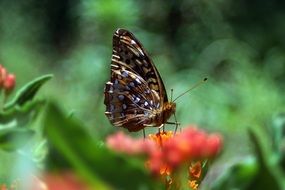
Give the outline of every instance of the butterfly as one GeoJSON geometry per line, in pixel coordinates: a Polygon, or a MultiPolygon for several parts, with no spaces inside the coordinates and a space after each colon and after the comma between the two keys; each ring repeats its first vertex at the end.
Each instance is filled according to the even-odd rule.
{"type": "Polygon", "coordinates": [[[164,84],[160,75],[154,64],[141,44],[133,34],[127,30],[123,29],[117,29],[113,36],[113,49],[111,63],[111,79],[106,83],[104,93],[104,103],[106,106],[105,114],[113,125],[117,127],[123,127],[127,129],[131,132],[138,131],[148,126],[159,127],[165,124],[172,114],[175,114],[176,104],[168,99],[164,84]]]}

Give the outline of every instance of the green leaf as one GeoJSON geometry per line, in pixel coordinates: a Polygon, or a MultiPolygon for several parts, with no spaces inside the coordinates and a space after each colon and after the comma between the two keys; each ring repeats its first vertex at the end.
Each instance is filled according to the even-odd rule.
{"type": "Polygon", "coordinates": [[[255,177],[255,178],[251,183],[248,189],[269,189],[282,190],[283,181],[284,177],[280,170],[280,169],[277,164],[277,162],[274,162],[274,158],[275,154],[270,146],[272,143],[269,142],[268,137],[262,130],[257,127],[253,127],[249,129],[249,135],[252,142],[253,143],[259,168],[259,171],[255,177]]]}
{"type": "Polygon", "coordinates": [[[4,110],[7,110],[17,105],[17,106],[21,106],[28,102],[32,100],[42,85],[53,77],[54,76],[49,74],[37,78],[23,86],[22,88],[18,90],[15,96],[12,100],[12,101],[8,103],[4,106],[4,110]]]}
{"type": "Polygon", "coordinates": [[[233,164],[230,168],[225,171],[225,168],[215,168],[215,173],[220,173],[220,175],[217,180],[209,184],[203,186],[207,186],[201,189],[222,190],[220,189],[232,190],[236,189],[243,190],[247,189],[248,186],[254,178],[258,171],[258,167],[256,161],[253,157],[249,157],[237,163],[233,163],[233,164]],[[220,170],[220,172],[217,172],[217,170],[220,170]]]}
{"type": "MultiPolygon", "coordinates": [[[[75,170],[88,181],[97,189],[110,189],[111,186],[117,189],[160,189],[157,184],[150,176],[144,167],[144,162],[138,159],[117,154],[109,150],[101,143],[93,139],[79,122],[69,118],[63,114],[55,104],[48,105],[45,121],[45,132],[51,146],[51,150],[56,152],[55,158],[62,161],[58,164],[65,163],[75,170]]],[[[54,168],[55,161],[51,163],[54,165],[48,165],[54,168]]],[[[49,158],[53,157],[51,154],[49,158]]]]}
{"type": "Polygon", "coordinates": [[[41,108],[45,105],[45,101],[40,101],[39,100],[35,101],[29,102],[24,105],[21,107],[16,106],[6,111],[2,112],[0,112],[0,129],[1,127],[2,126],[9,125],[9,123],[14,122],[16,123],[18,127],[22,127],[26,125],[28,123],[33,120],[41,108]]]}
{"type": "Polygon", "coordinates": [[[285,113],[280,113],[276,115],[275,116],[273,119],[272,132],[273,130],[273,145],[274,149],[277,154],[280,164],[280,165],[284,172],[285,170],[285,132],[284,134],[285,128],[285,113]]]}
{"type": "Polygon", "coordinates": [[[7,151],[13,151],[25,145],[31,138],[35,133],[32,130],[28,129],[9,128],[4,128],[6,129],[0,129],[0,148],[7,151]]]}
{"type": "Polygon", "coordinates": [[[268,135],[256,126],[249,129],[249,133],[250,139],[253,145],[254,155],[237,163],[230,167],[227,171],[222,174],[218,180],[214,182],[211,189],[215,190],[224,189],[230,189],[249,190],[254,189],[265,190],[269,189],[280,190],[284,189],[284,181],[283,183],[284,176],[281,171],[276,160],[275,152],[272,149],[272,144],[269,140],[268,135]]]}

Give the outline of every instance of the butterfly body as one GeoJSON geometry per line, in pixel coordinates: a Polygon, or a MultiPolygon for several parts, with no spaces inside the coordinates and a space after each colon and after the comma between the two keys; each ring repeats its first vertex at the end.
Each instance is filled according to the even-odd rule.
{"type": "Polygon", "coordinates": [[[169,102],[167,96],[163,82],[156,68],[139,41],[135,38],[133,34],[126,30],[122,29],[117,29],[113,37],[113,52],[111,66],[111,79],[106,83],[104,92],[105,96],[104,102],[106,106],[106,115],[110,121],[114,126],[127,128],[130,131],[138,131],[148,126],[158,127],[166,123],[172,114],[175,113],[176,105],[174,102],[169,102]]]}

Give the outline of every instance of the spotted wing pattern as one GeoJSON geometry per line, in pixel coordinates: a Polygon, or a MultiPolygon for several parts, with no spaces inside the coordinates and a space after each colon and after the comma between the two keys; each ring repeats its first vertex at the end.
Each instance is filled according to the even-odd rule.
{"type": "Polygon", "coordinates": [[[137,131],[145,127],[145,126],[155,124],[155,120],[163,108],[163,103],[168,101],[164,85],[157,70],[139,41],[129,31],[122,29],[118,29],[113,36],[113,52],[111,66],[111,79],[106,83],[105,90],[105,98],[104,102],[106,106],[106,111],[105,113],[113,125],[126,128],[130,131],[137,131]]]}

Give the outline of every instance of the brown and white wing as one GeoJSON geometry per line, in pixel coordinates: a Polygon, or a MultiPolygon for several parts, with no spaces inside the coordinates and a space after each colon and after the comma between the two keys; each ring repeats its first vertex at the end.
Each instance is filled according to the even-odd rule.
{"type": "Polygon", "coordinates": [[[105,100],[104,102],[106,106],[106,115],[114,126],[127,128],[130,131],[137,131],[152,123],[152,119],[151,115],[155,109],[160,106],[158,97],[156,93],[150,89],[144,79],[132,72],[127,70],[112,70],[112,76],[110,81],[106,83],[105,90],[105,100]]]}
{"type": "Polygon", "coordinates": [[[111,77],[110,81],[106,83],[105,90],[105,98],[104,102],[106,106],[106,114],[110,121],[113,125],[126,128],[130,131],[137,131],[145,127],[146,125],[153,124],[154,114],[163,109],[163,104],[168,101],[164,85],[158,72],[155,66],[140,43],[131,32],[123,29],[117,29],[113,36],[113,50],[111,66],[111,77]]]}
{"type": "Polygon", "coordinates": [[[132,33],[124,29],[117,29],[113,36],[113,46],[112,65],[111,67],[115,69],[120,68],[126,68],[144,79],[147,83],[150,89],[156,91],[160,98],[160,105],[163,105],[163,103],[168,101],[166,92],[165,87],[162,80],[160,75],[152,61],[145,50],[142,45],[132,33]]]}

